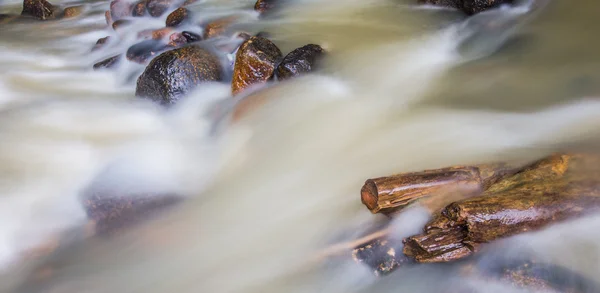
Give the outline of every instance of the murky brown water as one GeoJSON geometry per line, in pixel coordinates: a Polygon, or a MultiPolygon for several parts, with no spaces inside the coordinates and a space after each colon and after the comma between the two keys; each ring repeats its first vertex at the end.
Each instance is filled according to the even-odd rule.
{"type": "MultiPolygon", "coordinates": [[[[436,292],[454,282],[470,283],[476,292],[508,292],[504,284],[483,284],[462,277],[451,267],[420,267],[401,271],[393,277],[376,282],[369,271],[349,261],[318,262],[313,257],[333,242],[351,238],[377,220],[360,202],[359,191],[365,179],[399,172],[508,159],[532,160],[559,149],[579,147],[595,150],[600,133],[599,115],[600,42],[595,36],[600,22],[595,1],[552,1],[519,28],[500,48],[493,43],[507,30],[487,30],[473,23],[459,28],[465,17],[454,11],[418,8],[409,1],[331,1],[313,0],[295,1],[274,18],[258,20],[252,10],[253,0],[203,1],[190,7],[199,19],[235,12],[246,16],[235,28],[267,32],[284,53],[307,43],[319,43],[331,52],[320,72],[271,87],[264,93],[270,102],[238,124],[213,131],[213,121],[204,116],[214,102],[230,100],[228,84],[202,86],[174,109],[166,111],[134,98],[135,79],[144,66],[127,64],[112,71],[91,71],[92,64],[127,48],[135,41],[127,35],[104,51],[88,52],[98,38],[116,33],[105,26],[103,12],[109,6],[107,1],[86,2],[89,10],[83,18],[45,23],[19,23],[0,26],[0,196],[0,257],[3,264],[10,263],[23,245],[34,245],[64,228],[85,223],[77,196],[92,184],[118,193],[173,192],[190,197],[184,205],[157,221],[110,240],[99,240],[72,248],[54,257],[48,282],[21,284],[37,261],[20,263],[1,278],[2,292],[362,292],[436,292]],[[467,47],[456,50],[469,28],[476,33],[467,47]]],[[[592,232],[600,225],[597,218],[577,221],[513,240],[517,248],[525,244],[546,257],[599,281],[600,238],[592,232]]],[[[417,208],[397,221],[398,236],[418,233],[427,216],[417,208]]],[[[511,25],[524,19],[515,11],[477,16],[478,23],[497,21],[511,25]]],[[[0,13],[20,12],[20,3],[12,0],[1,5],[0,13]]],[[[164,19],[138,21],[138,29],[160,26],[164,19]]]]}

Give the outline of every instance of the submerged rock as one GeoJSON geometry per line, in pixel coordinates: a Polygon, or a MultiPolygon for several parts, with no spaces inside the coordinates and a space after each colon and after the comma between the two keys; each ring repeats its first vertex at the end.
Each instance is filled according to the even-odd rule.
{"type": "Polygon", "coordinates": [[[220,35],[224,33],[227,27],[231,25],[237,18],[236,16],[230,16],[228,17],[222,18],[209,22],[204,28],[204,33],[203,35],[204,39],[207,39],[215,37],[220,35]]]}
{"type": "Polygon", "coordinates": [[[179,47],[184,45],[188,43],[188,39],[181,33],[179,32],[175,32],[169,36],[169,40],[168,45],[172,47],[179,47]]]}
{"type": "Polygon", "coordinates": [[[112,21],[116,21],[122,18],[131,16],[133,7],[130,3],[125,0],[113,0],[110,4],[110,14],[112,21]]]}
{"type": "Polygon", "coordinates": [[[71,18],[79,16],[83,11],[84,6],[82,5],[77,5],[79,6],[74,6],[66,7],[63,12],[63,17],[66,18],[71,18]]]}
{"type": "Polygon", "coordinates": [[[23,0],[23,9],[21,15],[31,16],[40,20],[44,20],[51,19],[56,17],[56,8],[52,4],[47,1],[43,0],[23,0]]]}
{"type": "Polygon", "coordinates": [[[131,24],[132,23],[131,20],[124,19],[120,19],[118,20],[113,22],[112,25],[113,30],[117,31],[118,30],[122,29],[122,28],[131,24]]]}
{"type": "Polygon", "coordinates": [[[255,2],[254,10],[255,10],[261,13],[264,13],[271,10],[275,8],[278,1],[281,1],[279,0],[257,0],[256,4],[255,2]]]}
{"type": "Polygon", "coordinates": [[[172,0],[148,0],[147,4],[147,8],[149,13],[152,17],[158,17],[165,13],[170,7],[174,1],[172,0]]]}
{"type": "Polygon", "coordinates": [[[244,42],[237,51],[232,83],[232,92],[236,94],[252,85],[266,82],[273,77],[276,67],[282,58],[282,54],[278,47],[269,40],[265,38],[255,36],[244,42]]]}
{"type": "Polygon", "coordinates": [[[180,25],[186,21],[189,15],[189,11],[185,8],[181,7],[169,14],[166,20],[166,26],[169,27],[175,27],[180,25]]]}
{"type": "Polygon", "coordinates": [[[509,4],[513,2],[513,0],[419,0],[419,4],[426,4],[445,7],[453,8],[461,10],[470,15],[474,14],[493,8],[497,7],[503,4],[509,4]]]}
{"type": "Polygon", "coordinates": [[[112,24],[112,20],[111,13],[110,11],[105,11],[105,18],[107,25],[111,25],[112,24]]]}
{"type": "Polygon", "coordinates": [[[127,59],[134,62],[143,64],[151,58],[159,54],[168,48],[167,45],[160,41],[156,40],[146,40],[133,45],[127,50],[126,55],[127,59]]]}
{"type": "Polygon", "coordinates": [[[146,8],[148,0],[143,0],[136,2],[133,7],[132,16],[137,17],[142,17],[146,15],[147,10],[146,8]]]}
{"type": "Polygon", "coordinates": [[[120,61],[121,55],[117,55],[108,58],[93,65],[94,70],[96,70],[104,68],[111,68],[118,64],[120,61]]]}
{"type": "Polygon", "coordinates": [[[0,24],[5,24],[10,22],[14,20],[19,18],[19,15],[9,14],[0,14],[0,24]]]}
{"type": "Polygon", "coordinates": [[[277,68],[277,75],[279,80],[284,80],[305,73],[312,71],[320,58],[324,53],[323,48],[318,45],[310,44],[294,50],[287,55],[279,65],[277,68]]]}
{"type": "Polygon", "coordinates": [[[92,47],[92,51],[95,51],[103,47],[110,38],[109,36],[106,37],[98,39],[93,48],[92,47]]]}
{"type": "Polygon", "coordinates": [[[513,2],[512,0],[463,0],[463,11],[469,14],[474,14],[493,8],[497,7],[503,4],[509,4],[513,2]]]}
{"type": "Polygon", "coordinates": [[[189,46],[165,52],[152,60],[138,80],[136,91],[136,96],[141,97],[146,97],[164,104],[173,104],[181,97],[201,83],[209,81],[218,81],[222,80],[223,73],[219,59],[210,52],[205,49],[195,46],[189,46]]]}

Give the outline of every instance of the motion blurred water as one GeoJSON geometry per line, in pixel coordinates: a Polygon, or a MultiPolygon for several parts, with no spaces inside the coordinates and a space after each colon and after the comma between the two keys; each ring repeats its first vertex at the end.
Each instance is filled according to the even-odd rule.
{"type": "MultiPolygon", "coordinates": [[[[86,15],[72,20],[10,24],[0,27],[0,232],[0,263],[5,269],[0,281],[1,292],[146,292],[436,292],[458,282],[476,292],[505,292],[516,289],[500,282],[484,286],[450,266],[423,266],[400,270],[391,277],[377,281],[368,270],[346,258],[322,259],[314,257],[331,244],[353,238],[379,220],[360,203],[359,191],[365,179],[400,172],[501,160],[534,160],[557,150],[596,149],[600,131],[598,84],[600,73],[599,43],[594,28],[600,24],[593,1],[554,1],[533,11],[530,4],[490,11],[468,19],[456,11],[416,6],[409,0],[334,1],[314,0],[292,1],[270,18],[260,19],[252,9],[253,1],[200,1],[190,7],[198,21],[229,13],[244,16],[231,30],[266,31],[284,53],[307,43],[320,44],[330,52],[321,71],[272,86],[262,93],[269,102],[236,124],[214,119],[214,104],[232,105],[228,84],[204,84],[169,111],[134,97],[135,81],[144,66],[125,62],[114,71],[91,71],[91,64],[129,48],[135,41],[133,30],[122,34],[105,49],[89,53],[97,38],[118,34],[105,25],[103,13],[109,1],[86,2],[86,15]],[[90,188],[109,190],[117,196],[149,192],[181,194],[189,199],[162,217],[114,238],[89,240],[44,259],[20,259],[23,252],[43,243],[60,232],[86,224],[79,196],[90,188]],[[31,281],[39,265],[52,268],[51,276],[41,281],[31,281]]],[[[584,231],[596,231],[599,221],[592,217],[553,227],[539,233],[517,237],[494,249],[518,254],[520,246],[599,281],[600,237],[584,231]]],[[[428,215],[416,207],[395,221],[396,235],[410,235],[420,230],[428,215]]],[[[135,30],[161,26],[167,14],[158,19],[136,19],[135,30]]],[[[0,12],[20,12],[20,1],[7,1],[0,6],[0,12]]]]}

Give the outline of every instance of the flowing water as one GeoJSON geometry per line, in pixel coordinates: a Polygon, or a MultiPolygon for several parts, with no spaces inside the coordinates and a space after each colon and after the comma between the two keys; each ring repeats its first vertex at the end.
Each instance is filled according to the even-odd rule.
{"type": "MultiPolygon", "coordinates": [[[[215,114],[214,104],[232,107],[229,84],[204,84],[170,110],[134,97],[136,78],[145,67],[125,62],[114,70],[92,71],[92,64],[129,48],[138,30],[161,27],[166,17],[137,19],[133,30],[116,33],[105,25],[104,14],[109,1],[88,1],[83,17],[51,22],[20,22],[0,25],[0,242],[1,292],[123,292],[439,292],[459,283],[474,292],[505,292],[516,289],[500,282],[486,283],[462,276],[454,266],[421,266],[399,270],[393,276],[377,280],[368,269],[353,263],[349,256],[319,258],[320,252],[336,242],[351,240],[382,218],[371,214],[360,202],[359,190],[366,179],[401,172],[501,160],[534,160],[557,150],[596,149],[600,133],[600,63],[596,1],[537,1],[483,13],[468,19],[454,10],[415,6],[411,0],[290,0],[279,13],[260,20],[248,0],[205,0],[189,6],[198,21],[231,14],[242,16],[232,30],[265,31],[284,53],[308,43],[321,44],[329,53],[319,71],[263,90],[269,102],[237,123],[228,123],[228,110],[215,114]],[[83,242],[45,259],[21,259],[24,252],[67,230],[80,228],[87,221],[79,197],[91,188],[119,196],[143,193],[175,193],[187,197],[183,204],[155,220],[116,237],[83,242]],[[31,272],[49,262],[53,268],[43,283],[32,281],[31,272]],[[89,53],[97,38],[114,36],[107,48],[89,53]]],[[[599,219],[592,216],[507,240],[511,244],[494,246],[493,252],[517,254],[521,247],[600,282],[600,254],[599,219]]],[[[393,221],[398,238],[418,233],[429,216],[417,206],[393,221]]],[[[20,13],[21,1],[3,0],[0,13],[20,13]]],[[[54,0],[54,4],[79,4],[54,0]]]]}

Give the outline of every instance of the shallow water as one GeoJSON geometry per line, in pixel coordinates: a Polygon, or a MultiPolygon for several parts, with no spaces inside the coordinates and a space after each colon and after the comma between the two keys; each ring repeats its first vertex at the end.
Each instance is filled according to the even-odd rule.
{"type": "MultiPolygon", "coordinates": [[[[107,1],[88,2],[85,17],[53,22],[18,23],[0,26],[0,195],[0,264],[6,270],[0,281],[2,292],[382,292],[436,292],[455,283],[468,284],[475,293],[517,290],[503,283],[483,285],[462,275],[453,266],[428,266],[405,269],[378,282],[369,271],[345,257],[328,259],[314,258],[331,244],[353,238],[379,220],[360,203],[359,190],[366,179],[401,172],[502,160],[533,160],[558,150],[583,149],[596,151],[600,130],[598,87],[600,61],[594,27],[600,25],[593,1],[553,1],[529,14],[526,6],[481,14],[467,20],[455,11],[414,6],[411,1],[333,1],[313,0],[293,1],[273,17],[258,20],[252,1],[199,1],[190,7],[198,21],[233,13],[244,16],[232,30],[266,31],[284,53],[307,43],[320,44],[330,52],[321,71],[267,88],[263,94],[269,102],[237,123],[214,119],[214,103],[231,104],[229,84],[210,84],[200,87],[169,111],[134,97],[136,78],[145,67],[125,62],[114,71],[92,71],[91,64],[125,50],[135,42],[135,31],[127,31],[105,49],[89,53],[97,38],[118,35],[105,25],[103,12],[109,6],[107,1]],[[151,192],[181,194],[188,198],[183,205],[152,222],[114,238],[83,242],[45,259],[21,260],[22,251],[36,246],[64,230],[85,225],[85,214],[79,203],[81,195],[92,188],[119,196],[151,192]],[[25,281],[36,267],[45,264],[53,270],[44,282],[25,281]],[[490,22],[502,24],[498,30],[484,26],[490,22]]],[[[517,254],[523,247],[599,281],[600,238],[593,234],[600,222],[593,216],[513,239],[491,250],[517,254]]],[[[416,234],[427,220],[427,214],[417,207],[394,221],[397,238],[416,234]]],[[[135,29],[160,27],[166,17],[136,20],[135,29]]],[[[20,1],[5,1],[0,12],[19,12],[20,1]]]]}

